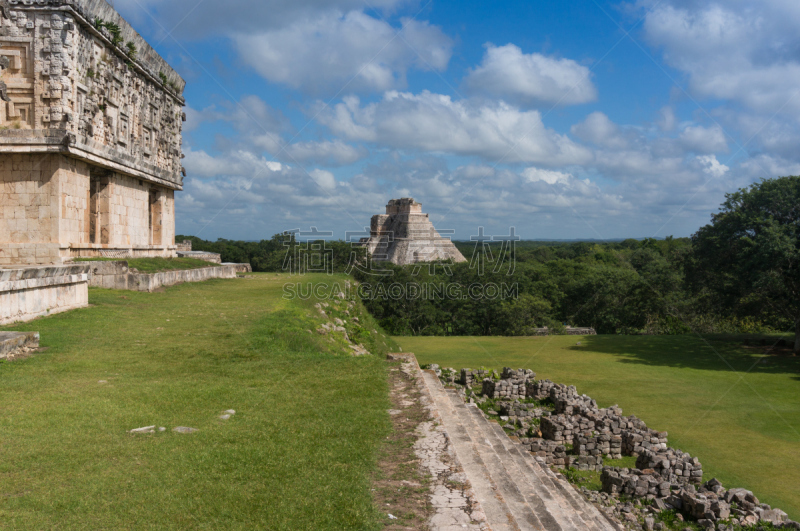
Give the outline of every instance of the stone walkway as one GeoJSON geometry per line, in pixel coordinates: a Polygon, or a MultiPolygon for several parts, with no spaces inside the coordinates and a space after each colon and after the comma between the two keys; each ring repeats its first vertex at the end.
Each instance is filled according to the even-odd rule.
{"type": "Polygon", "coordinates": [[[431,420],[423,423],[417,429],[418,438],[414,448],[422,467],[431,478],[431,488],[430,501],[435,512],[430,522],[430,529],[436,531],[491,531],[486,518],[481,509],[467,476],[457,460],[453,446],[431,397],[414,355],[392,354],[394,358],[402,360],[401,370],[413,380],[421,392],[420,400],[429,412],[431,420]]]}
{"type": "Polygon", "coordinates": [[[508,437],[497,423],[489,422],[477,407],[465,403],[455,390],[446,390],[433,372],[420,370],[413,356],[408,356],[403,364],[403,371],[416,371],[428,392],[422,395],[429,400],[434,422],[420,426],[422,437],[417,444],[418,454],[434,478],[447,478],[433,485],[432,500],[437,509],[430,528],[436,531],[453,531],[457,529],[504,531],[620,531],[620,527],[609,520],[593,505],[584,498],[564,479],[539,462],[508,437]],[[466,485],[463,489],[453,488],[454,484],[466,485]]]}

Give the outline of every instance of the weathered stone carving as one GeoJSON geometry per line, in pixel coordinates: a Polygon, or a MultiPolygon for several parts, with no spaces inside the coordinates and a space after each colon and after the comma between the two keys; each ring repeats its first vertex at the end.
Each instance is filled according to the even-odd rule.
{"type": "Polygon", "coordinates": [[[0,265],[54,263],[73,256],[122,256],[174,256],[174,192],[182,189],[183,173],[181,162],[184,81],[105,0],[0,0],[0,132],[0,253],[0,265]]]}
{"type": "MultiPolygon", "coordinates": [[[[0,81],[0,100],[7,102],[11,101],[8,95],[7,90],[7,86],[4,81],[0,81]]],[[[0,56],[0,76],[4,70],[8,69],[10,65],[10,59],[6,56],[0,56]]]]}
{"type": "Polygon", "coordinates": [[[412,198],[404,198],[389,201],[385,215],[376,215],[371,219],[370,237],[362,240],[375,262],[390,262],[401,265],[450,260],[454,262],[467,262],[449,238],[444,238],[436,231],[427,214],[422,213],[422,206],[412,198]]]}

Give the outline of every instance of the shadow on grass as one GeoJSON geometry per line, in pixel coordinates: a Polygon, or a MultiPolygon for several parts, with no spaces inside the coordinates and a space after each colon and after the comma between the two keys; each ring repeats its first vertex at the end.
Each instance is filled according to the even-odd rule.
{"type": "MultiPolygon", "coordinates": [[[[630,363],[714,371],[730,371],[771,374],[793,374],[795,379],[800,381],[800,357],[788,355],[783,351],[769,351],[769,346],[746,347],[742,344],[745,338],[760,340],[761,336],[712,335],[700,337],[692,335],[678,336],[623,336],[599,335],[582,337],[575,341],[581,344],[572,346],[567,349],[576,352],[593,351],[615,355],[624,363],[630,363]]],[[[783,337],[772,336],[774,342],[783,337]]]]}

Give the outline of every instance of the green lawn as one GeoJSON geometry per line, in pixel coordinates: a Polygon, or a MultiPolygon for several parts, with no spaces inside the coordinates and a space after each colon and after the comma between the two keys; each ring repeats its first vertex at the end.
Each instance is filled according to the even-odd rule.
{"type": "Polygon", "coordinates": [[[670,444],[700,458],[707,478],[717,477],[728,487],[743,487],[753,490],[761,500],[785,510],[794,520],[800,520],[800,357],[761,357],[756,351],[743,348],[740,341],[722,337],[702,339],[695,336],[602,336],[580,337],[555,336],[527,338],[396,338],[404,350],[416,353],[420,363],[437,363],[444,367],[531,368],[537,373],[537,378],[548,378],[556,382],[576,385],[579,392],[593,396],[601,406],[619,404],[627,415],[636,414],[652,428],[669,431],[670,444]]]}
{"type": "MultiPolygon", "coordinates": [[[[369,488],[378,446],[390,428],[385,363],[380,355],[352,358],[345,347],[313,332],[320,322],[312,301],[282,301],[283,278],[273,274],[181,285],[156,294],[91,289],[91,307],[7,329],[40,331],[45,352],[25,360],[0,364],[0,528],[17,529],[374,529],[382,516],[374,509],[369,488]],[[168,431],[151,435],[129,435],[126,430],[150,425],[165,426],[168,431]],[[171,432],[175,426],[191,426],[201,431],[187,436],[171,432]],[[236,409],[236,415],[226,422],[217,418],[226,409],[236,409]]],[[[363,333],[376,355],[396,348],[389,337],[363,333]]],[[[372,332],[371,317],[361,314],[361,323],[372,332]]]]}

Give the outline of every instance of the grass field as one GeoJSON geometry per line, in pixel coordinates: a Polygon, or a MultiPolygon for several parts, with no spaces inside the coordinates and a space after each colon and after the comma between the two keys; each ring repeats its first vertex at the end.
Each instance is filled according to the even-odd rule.
{"type": "Polygon", "coordinates": [[[404,350],[416,353],[420,363],[435,363],[452,368],[531,368],[537,373],[537,378],[549,378],[555,382],[576,385],[578,391],[594,397],[602,407],[618,403],[627,415],[635,414],[653,428],[668,431],[670,444],[700,458],[707,478],[717,477],[728,487],[743,487],[753,490],[760,500],[786,510],[795,521],[800,519],[800,357],[763,357],[763,350],[744,348],[740,339],[720,337],[703,339],[695,336],[599,336],[581,337],[556,336],[531,338],[396,338],[404,350]]]}
{"type": "MultiPolygon", "coordinates": [[[[0,364],[0,528],[15,529],[371,529],[380,527],[369,489],[377,448],[390,429],[385,362],[381,356],[351,357],[348,350],[314,332],[319,320],[312,301],[281,301],[283,276],[257,275],[242,279],[186,284],[153,294],[91,289],[91,307],[6,329],[39,331],[46,351],[28,359],[0,364]],[[131,435],[126,431],[151,424],[168,428],[163,434],[131,435]],[[178,425],[199,428],[197,433],[182,436],[170,430],[178,425]],[[217,417],[226,409],[236,409],[236,416],[225,422],[217,417]]],[[[369,333],[375,354],[396,348],[389,337],[369,333]]],[[[360,314],[361,323],[371,330],[371,317],[360,314]]]]}

